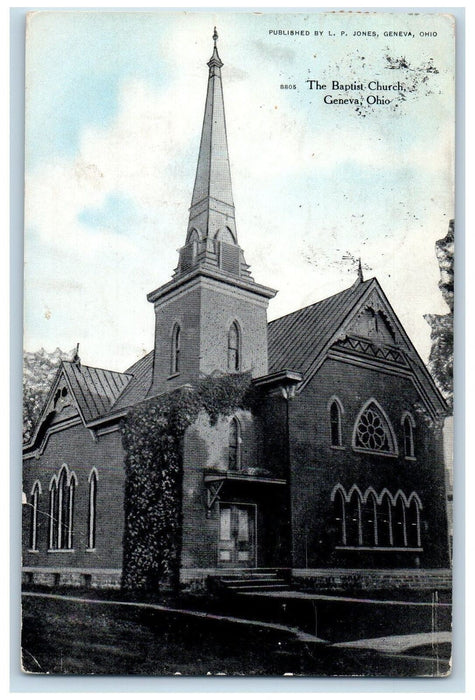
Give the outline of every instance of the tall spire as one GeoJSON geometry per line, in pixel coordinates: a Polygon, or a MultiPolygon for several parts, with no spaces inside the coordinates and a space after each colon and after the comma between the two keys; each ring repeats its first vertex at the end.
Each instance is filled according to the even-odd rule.
{"type": "Polygon", "coordinates": [[[187,242],[194,228],[202,239],[207,237],[215,238],[218,231],[228,229],[224,237],[237,243],[235,219],[227,141],[221,74],[222,62],[219,56],[217,46],[218,35],[215,26],[213,36],[214,46],[212,56],[207,64],[209,68],[208,85],[198,161],[194,187],[190,210],[187,242]]]}

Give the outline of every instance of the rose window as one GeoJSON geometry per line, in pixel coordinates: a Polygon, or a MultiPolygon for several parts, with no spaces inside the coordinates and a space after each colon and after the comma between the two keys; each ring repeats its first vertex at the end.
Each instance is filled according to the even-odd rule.
{"type": "Polygon", "coordinates": [[[355,438],[355,446],[366,450],[385,452],[394,452],[394,447],[389,428],[387,422],[381,413],[374,405],[370,405],[360,416],[356,427],[355,438]]]}

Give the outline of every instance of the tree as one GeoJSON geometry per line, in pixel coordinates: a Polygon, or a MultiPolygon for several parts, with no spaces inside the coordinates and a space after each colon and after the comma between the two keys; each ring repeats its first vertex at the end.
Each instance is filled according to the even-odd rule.
{"type": "Polygon", "coordinates": [[[449,313],[443,315],[429,314],[423,316],[431,327],[431,337],[432,345],[429,360],[429,368],[437,385],[451,409],[453,405],[453,320],[454,298],[454,221],[450,220],[447,236],[436,242],[436,255],[439,263],[440,275],[439,288],[445,301],[449,308],[449,313]]]}
{"type": "Polygon", "coordinates": [[[42,348],[35,352],[24,352],[23,357],[23,442],[27,443],[31,439],[38,418],[45,402],[53,380],[61,361],[70,358],[75,351],[65,352],[58,348],[50,354],[42,348]]]}

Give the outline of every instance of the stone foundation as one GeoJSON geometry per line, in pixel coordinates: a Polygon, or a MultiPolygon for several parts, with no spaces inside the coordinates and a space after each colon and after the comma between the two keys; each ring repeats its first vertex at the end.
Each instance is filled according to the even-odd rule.
{"type": "Polygon", "coordinates": [[[121,582],[121,571],[113,569],[111,570],[87,569],[57,569],[25,567],[22,571],[22,583],[54,587],[98,588],[119,589],[121,582]]]}
{"type": "Polygon", "coordinates": [[[298,589],[306,591],[314,591],[325,590],[329,591],[401,589],[420,590],[450,590],[452,586],[452,572],[448,569],[423,570],[425,569],[410,570],[396,569],[392,570],[330,569],[292,569],[292,586],[298,589]]]}

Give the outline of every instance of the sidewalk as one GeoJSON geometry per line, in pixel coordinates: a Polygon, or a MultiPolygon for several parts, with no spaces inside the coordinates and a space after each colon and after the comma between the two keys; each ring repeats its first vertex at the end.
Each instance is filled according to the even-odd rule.
{"type": "Polygon", "coordinates": [[[400,653],[424,645],[438,644],[446,642],[451,643],[452,639],[452,633],[445,631],[433,632],[404,635],[390,636],[377,638],[335,643],[330,646],[334,647],[373,650],[384,653],[400,653]]]}

